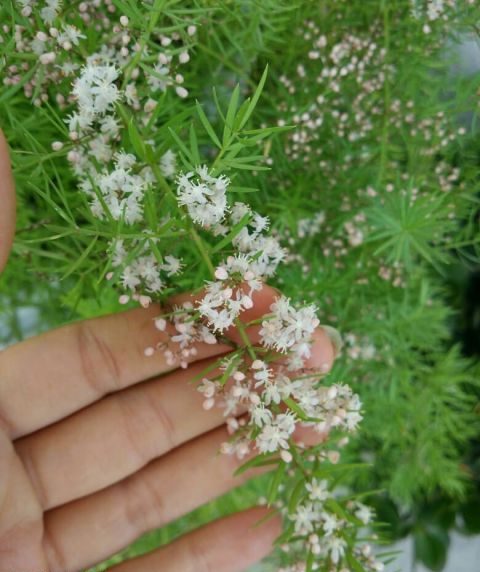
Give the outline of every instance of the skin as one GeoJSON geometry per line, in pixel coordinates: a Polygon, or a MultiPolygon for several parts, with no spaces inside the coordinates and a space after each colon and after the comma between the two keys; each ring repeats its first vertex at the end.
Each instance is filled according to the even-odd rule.
{"type": "MultiPolygon", "coordinates": [[[[187,370],[170,370],[160,352],[147,359],[143,350],[159,341],[163,335],[154,329],[152,319],[160,313],[158,305],[67,325],[0,351],[0,572],[72,572],[92,565],[119,551],[148,530],[154,529],[241,484],[241,480],[232,476],[240,461],[217,453],[227,435],[221,409],[202,410],[202,397],[189,380],[230,348],[220,345],[199,345],[195,361],[187,370]]],[[[276,515],[257,528],[253,525],[269,511],[263,508],[252,508],[212,523],[182,537],[167,546],[114,567],[115,572],[181,572],[240,572],[267,555],[282,525],[276,515]]],[[[13,238],[15,223],[15,195],[6,142],[0,131],[0,268],[6,263],[13,238]]],[[[335,351],[326,333],[318,329],[309,367],[332,366],[335,351]]],[[[267,285],[254,297],[254,307],[242,316],[245,323],[266,313],[277,293],[267,285]]],[[[313,442],[316,438],[303,430],[302,441],[313,442]]],[[[249,328],[248,335],[254,340],[259,328],[249,328]]],[[[234,328],[228,334],[233,341],[240,341],[234,328]]],[[[187,293],[174,301],[193,298],[187,293]]]]}

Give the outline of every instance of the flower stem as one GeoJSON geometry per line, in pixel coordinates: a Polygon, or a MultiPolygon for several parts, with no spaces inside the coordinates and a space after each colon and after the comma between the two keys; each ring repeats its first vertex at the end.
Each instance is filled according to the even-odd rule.
{"type": "Polygon", "coordinates": [[[249,355],[252,360],[256,360],[257,359],[255,351],[253,346],[247,334],[243,323],[237,317],[235,320],[235,325],[237,328],[241,338],[244,343],[246,348],[249,355]]]}
{"type": "Polygon", "coordinates": [[[189,231],[191,236],[197,247],[197,248],[206,264],[212,277],[214,278],[215,268],[211,260],[204,243],[202,239],[195,229],[192,225],[189,231]]]}

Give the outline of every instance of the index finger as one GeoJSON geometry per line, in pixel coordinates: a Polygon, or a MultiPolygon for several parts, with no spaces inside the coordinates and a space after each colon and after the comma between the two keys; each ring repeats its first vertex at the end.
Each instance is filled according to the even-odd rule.
{"type": "MultiPolygon", "coordinates": [[[[162,338],[167,341],[168,335],[155,329],[154,319],[162,312],[157,304],[147,309],[140,308],[120,313],[68,325],[25,341],[0,352],[0,421],[12,438],[17,438],[51,424],[96,401],[107,394],[172,370],[163,351],[157,351],[150,357],[145,357],[145,348],[155,346],[162,338]]],[[[266,285],[253,296],[254,307],[244,312],[248,321],[258,318],[267,312],[275,296],[275,291],[266,285]]],[[[232,348],[225,344],[215,344],[197,343],[195,353],[186,360],[192,362],[227,353],[232,348]]],[[[229,337],[236,341],[236,332],[229,337]]]]}
{"type": "Polygon", "coordinates": [[[7,144],[0,128],[0,271],[2,270],[7,260],[13,239],[15,227],[15,192],[9,157],[7,144]]]}

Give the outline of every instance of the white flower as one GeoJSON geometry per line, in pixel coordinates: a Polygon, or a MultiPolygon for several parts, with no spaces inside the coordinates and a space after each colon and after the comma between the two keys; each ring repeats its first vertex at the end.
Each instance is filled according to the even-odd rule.
{"type": "Polygon", "coordinates": [[[197,390],[202,393],[204,394],[205,398],[212,398],[216,394],[217,388],[217,384],[214,382],[206,378],[204,378],[201,383],[198,387],[197,390]]]}
{"type": "Polygon", "coordinates": [[[273,382],[270,382],[266,384],[262,393],[262,398],[267,406],[273,403],[279,404],[282,399],[282,395],[281,390],[277,383],[273,382]]]}
{"type": "MultiPolygon", "coordinates": [[[[142,219],[142,202],[144,193],[147,187],[147,183],[141,174],[133,174],[131,170],[135,163],[135,158],[133,155],[120,152],[115,155],[116,168],[109,172],[105,171],[95,176],[95,181],[98,186],[109,209],[111,216],[116,220],[123,218],[127,224],[132,224],[142,219]]],[[[104,215],[103,210],[96,215],[103,219],[104,215]]],[[[98,148],[96,153],[99,154],[98,148]]]]}
{"type": "Polygon", "coordinates": [[[66,42],[68,42],[73,45],[78,46],[80,39],[84,39],[87,37],[81,33],[79,29],[72,25],[64,24],[63,27],[63,32],[58,35],[56,39],[57,43],[61,46],[66,42]]]}
{"type": "Polygon", "coordinates": [[[120,152],[115,153],[114,157],[115,163],[118,169],[126,170],[131,168],[136,164],[136,159],[134,155],[127,153],[123,151],[118,151],[120,152]]]}
{"type": "Polygon", "coordinates": [[[43,7],[40,12],[40,16],[46,24],[51,24],[57,16],[62,4],[61,0],[46,0],[46,6],[43,7]]]}
{"type": "Polygon", "coordinates": [[[115,83],[120,73],[114,65],[105,65],[87,64],[82,70],[81,75],[75,80],[73,88],[73,93],[77,99],[80,111],[84,110],[89,113],[94,114],[103,114],[110,110],[115,102],[120,98],[120,93],[115,83]]]}
{"type": "Polygon", "coordinates": [[[321,517],[323,521],[322,526],[324,532],[326,537],[331,536],[335,531],[339,529],[341,525],[341,521],[333,514],[325,512],[322,512],[321,517]]]}
{"type": "Polygon", "coordinates": [[[280,448],[289,449],[288,440],[295,429],[295,418],[293,414],[289,412],[290,413],[280,414],[273,418],[269,424],[265,424],[256,441],[257,448],[262,452],[275,452],[280,448]]]}
{"type": "Polygon", "coordinates": [[[176,169],[176,156],[174,152],[169,150],[160,158],[160,168],[162,173],[164,177],[168,178],[172,177],[175,173],[176,169]]]}
{"type": "Polygon", "coordinates": [[[309,493],[309,499],[316,501],[323,501],[329,498],[330,494],[328,490],[328,482],[325,480],[317,480],[316,478],[312,478],[311,482],[305,484],[305,488],[309,493]]]}
{"type": "Polygon", "coordinates": [[[110,115],[105,115],[102,119],[100,123],[100,128],[102,133],[106,135],[110,138],[115,138],[119,134],[120,128],[119,124],[116,118],[110,115]]]}
{"type": "Polygon", "coordinates": [[[108,143],[105,140],[103,136],[99,136],[101,137],[96,137],[90,140],[88,144],[90,149],[89,150],[89,155],[95,157],[99,162],[106,163],[111,160],[112,154],[112,150],[108,143]]]}
{"type": "Polygon", "coordinates": [[[266,405],[262,403],[255,406],[250,410],[250,414],[253,421],[255,425],[259,427],[263,427],[264,425],[268,424],[272,421],[273,415],[271,411],[264,406],[266,405]]]}
{"type": "Polygon", "coordinates": [[[289,299],[285,297],[281,297],[274,302],[270,308],[272,315],[266,318],[262,323],[262,327],[260,333],[262,344],[269,348],[285,353],[289,350],[293,350],[301,357],[308,357],[311,340],[314,330],[318,326],[319,321],[315,314],[317,309],[314,305],[306,306],[297,310],[290,305],[289,299]]]}
{"type": "Polygon", "coordinates": [[[354,514],[362,523],[366,525],[370,523],[373,517],[373,512],[371,508],[361,503],[357,503],[357,508],[354,514]]]}
{"type": "Polygon", "coordinates": [[[124,94],[125,100],[130,106],[135,106],[139,104],[139,102],[137,90],[136,86],[132,83],[129,83],[125,88],[124,94]]]}
{"type": "Polygon", "coordinates": [[[290,435],[295,431],[296,421],[295,414],[291,412],[283,413],[277,415],[276,420],[277,425],[284,431],[290,435]]]}
{"type": "Polygon", "coordinates": [[[135,273],[131,266],[127,266],[124,270],[122,276],[122,283],[125,289],[129,289],[134,290],[141,282],[139,277],[135,273]]]}
{"type": "Polygon", "coordinates": [[[161,63],[157,63],[154,67],[152,71],[148,74],[147,81],[152,91],[159,91],[165,92],[168,86],[172,85],[173,81],[169,74],[170,74],[170,69],[166,66],[161,63]]]}
{"type": "Polygon", "coordinates": [[[320,519],[320,513],[313,503],[308,503],[298,505],[294,514],[289,517],[294,521],[295,532],[304,535],[313,532],[315,523],[320,519]]]}
{"type": "Polygon", "coordinates": [[[350,431],[354,431],[356,430],[358,425],[363,418],[363,416],[359,413],[355,411],[351,412],[347,412],[345,419],[345,424],[346,428],[350,431]]]}
{"type": "Polygon", "coordinates": [[[272,375],[272,370],[268,368],[267,364],[261,360],[257,360],[252,363],[252,368],[254,371],[253,377],[256,382],[254,387],[258,387],[266,384],[271,379],[272,375]]]}
{"type": "Polygon", "coordinates": [[[193,221],[203,226],[208,227],[217,224],[224,218],[227,208],[226,190],[230,182],[228,178],[221,176],[216,178],[210,175],[206,166],[197,167],[196,173],[192,172],[180,175],[177,180],[177,191],[178,201],[180,205],[186,206],[188,212],[193,221]]]}
{"type": "Polygon", "coordinates": [[[249,270],[258,276],[269,276],[273,275],[279,263],[284,259],[286,252],[275,238],[260,233],[268,227],[268,218],[259,216],[261,215],[252,211],[249,206],[238,202],[232,207],[231,220],[233,224],[237,223],[247,214],[251,215],[252,221],[242,229],[233,240],[232,244],[250,260],[249,270]],[[253,226],[253,232],[249,230],[249,226],[253,226]]]}
{"type": "Polygon", "coordinates": [[[164,287],[165,286],[163,281],[158,275],[148,280],[146,286],[148,291],[153,293],[157,293],[161,291],[164,287]]]}
{"type": "Polygon", "coordinates": [[[209,325],[215,331],[221,332],[233,325],[236,319],[242,311],[252,307],[251,299],[243,294],[240,288],[235,290],[224,284],[224,280],[208,283],[204,297],[200,300],[198,307],[200,314],[207,319],[209,325]]]}
{"type": "Polygon", "coordinates": [[[181,270],[183,265],[180,260],[172,255],[166,255],[164,258],[164,262],[161,266],[161,269],[165,271],[169,277],[178,274],[181,270]]]}
{"type": "Polygon", "coordinates": [[[336,536],[331,536],[327,538],[326,547],[330,555],[331,559],[334,564],[338,564],[340,560],[345,554],[346,542],[343,538],[336,536]]]}

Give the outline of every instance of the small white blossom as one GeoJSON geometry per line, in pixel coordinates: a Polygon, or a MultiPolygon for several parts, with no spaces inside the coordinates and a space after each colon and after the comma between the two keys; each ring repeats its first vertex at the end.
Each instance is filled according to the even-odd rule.
{"type": "Polygon", "coordinates": [[[75,80],[73,88],[73,93],[77,99],[80,110],[80,113],[85,112],[91,114],[103,114],[112,108],[113,104],[120,98],[120,92],[115,84],[120,73],[114,65],[101,65],[89,64],[84,67],[80,76],[75,80]]]}
{"type": "Polygon", "coordinates": [[[174,152],[169,150],[160,158],[160,168],[164,177],[171,178],[175,174],[176,168],[176,156],[174,152]]]}
{"type": "Polygon", "coordinates": [[[338,564],[341,559],[345,553],[345,549],[347,545],[345,540],[343,538],[336,536],[329,536],[326,542],[326,548],[330,555],[331,559],[334,564],[338,564]]]}
{"type": "Polygon", "coordinates": [[[325,480],[318,480],[313,477],[310,483],[306,483],[305,487],[309,494],[309,498],[314,501],[323,501],[329,498],[330,494],[328,490],[328,482],[325,480]]]}
{"type": "Polygon", "coordinates": [[[228,178],[223,176],[218,177],[214,177],[209,174],[206,166],[198,167],[196,172],[190,172],[179,176],[177,180],[177,191],[178,201],[180,205],[186,206],[188,212],[193,221],[203,226],[208,227],[214,225],[219,222],[224,218],[227,208],[226,190],[230,182],[228,178]]]}
{"type": "Polygon", "coordinates": [[[279,414],[272,419],[271,423],[265,424],[262,430],[256,440],[256,445],[260,452],[276,452],[279,448],[288,449],[288,440],[294,431],[295,429],[295,417],[291,412],[283,414],[279,414]]]}
{"type": "Polygon", "coordinates": [[[373,515],[373,510],[369,507],[361,503],[357,503],[357,508],[354,513],[354,514],[362,523],[366,525],[370,523],[372,521],[373,515]]]}
{"type": "Polygon", "coordinates": [[[289,517],[293,520],[296,533],[304,535],[313,532],[314,526],[318,521],[320,517],[320,513],[313,503],[307,503],[298,505],[295,512],[289,517]]]}
{"type": "Polygon", "coordinates": [[[260,331],[262,342],[265,346],[276,350],[285,353],[289,350],[296,352],[302,358],[309,357],[311,340],[314,330],[318,326],[319,321],[315,314],[317,309],[314,305],[306,306],[297,310],[291,306],[289,299],[285,297],[281,297],[274,302],[270,308],[272,315],[266,318],[262,323],[262,327],[260,331]]]}
{"type": "Polygon", "coordinates": [[[267,424],[271,423],[273,416],[272,412],[266,408],[265,404],[261,403],[261,404],[257,405],[250,410],[250,414],[253,421],[258,427],[262,427],[267,424]]]}
{"type": "Polygon", "coordinates": [[[326,512],[322,512],[321,516],[322,520],[322,528],[326,537],[331,536],[334,532],[340,528],[341,522],[334,514],[326,512]]]}

